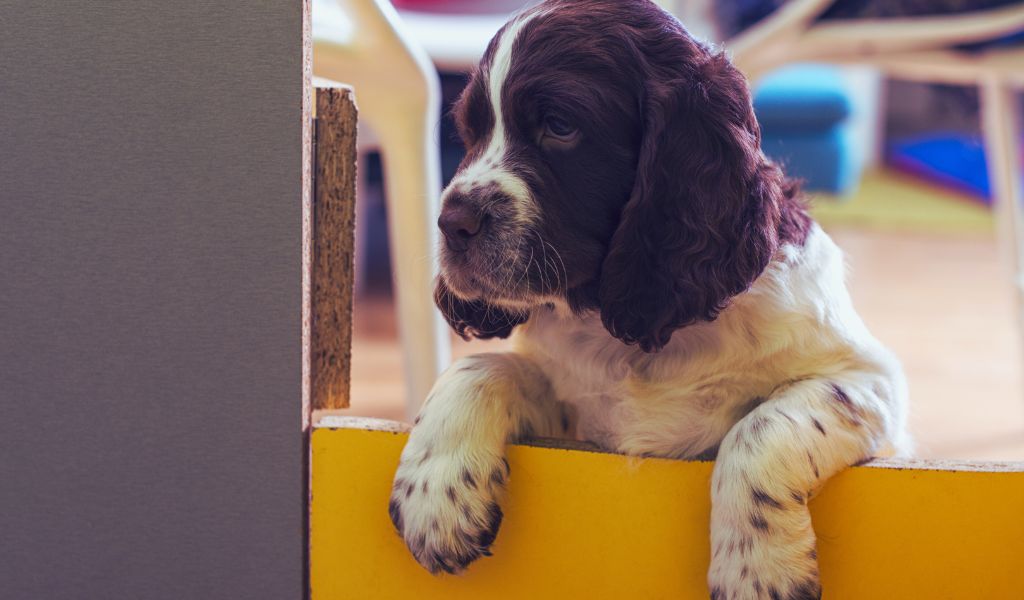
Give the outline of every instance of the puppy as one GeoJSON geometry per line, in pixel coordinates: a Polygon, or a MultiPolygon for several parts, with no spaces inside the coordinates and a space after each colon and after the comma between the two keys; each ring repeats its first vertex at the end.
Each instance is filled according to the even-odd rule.
{"type": "Polygon", "coordinates": [[[513,352],[474,355],[458,361],[439,378],[422,410],[400,460],[390,504],[391,518],[416,559],[431,572],[457,572],[488,553],[502,518],[501,497],[510,472],[504,456],[506,444],[532,436],[574,437],[626,455],[716,459],[712,484],[712,560],[708,580],[712,598],[819,598],[815,540],[806,503],[831,475],[873,456],[905,452],[905,384],[897,360],[870,335],[850,303],[841,252],[806,212],[797,188],[763,153],[746,81],[724,55],[693,39],[675,19],[647,0],[549,0],[514,17],[493,39],[453,112],[468,153],[444,195],[439,225],[444,237],[435,301],[455,331],[466,338],[513,337],[513,352]]]}

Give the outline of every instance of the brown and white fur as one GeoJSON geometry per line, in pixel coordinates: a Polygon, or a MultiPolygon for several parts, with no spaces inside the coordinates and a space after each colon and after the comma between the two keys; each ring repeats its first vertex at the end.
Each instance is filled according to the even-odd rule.
{"type": "Polygon", "coordinates": [[[389,508],[394,523],[418,562],[431,571],[458,572],[489,551],[502,519],[501,500],[509,474],[505,445],[527,437],[548,436],[587,440],[609,450],[639,456],[716,458],[712,487],[710,595],[714,598],[820,598],[815,541],[806,503],[832,474],[873,456],[907,452],[905,382],[895,358],[872,337],[856,313],[845,288],[842,252],[807,215],[795,184],[762,154],[746,82],[723,55],[692,39],[677,21],[646,0],[562,0],[545,2],[517,16],[497,34],[454,111],[468,154],[445,194],[440,227],[446,239],[435,300],[455,330],[465,337],[512,337],[514,350],[460,359],[440,377],[421,411],[401,459],[389,508]]]}

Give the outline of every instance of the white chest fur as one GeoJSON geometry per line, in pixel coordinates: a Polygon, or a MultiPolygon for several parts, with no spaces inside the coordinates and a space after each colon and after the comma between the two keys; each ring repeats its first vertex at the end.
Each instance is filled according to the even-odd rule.
{"type": "Polygon", "coordinates": [[[715,322],[698,324],[679,330],[661,352],[650,355],[610,337],[596,312],[576,317],[554,309],[538,309],[514,337],[518,351],[531,356],[547,375],[558,399],[576,408],[576,436],[622,453],[691,458],[713,450],[738,420],[777,389],[804,378],[829,375],[859,363],[888,362],[888,353],[872,338],[853,309],[844,283],[844,267],[841,252],[818,227],[814,227],[802,248],[784,246],[749,291],[735,298],[715,322]]]}

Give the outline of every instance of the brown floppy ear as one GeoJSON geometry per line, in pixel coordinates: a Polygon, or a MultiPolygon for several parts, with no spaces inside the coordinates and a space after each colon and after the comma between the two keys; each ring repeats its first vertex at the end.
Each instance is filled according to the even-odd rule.
{"type": "Polygon", "coordinates": [[[436,281],[434,299],[436,304],[454,331],[461,337],[467,341],[473,337],[480,339],[507,338],[515,327],[529,319],[529,311],[515,312],[496,307],[481,300],[465,300],[457,297],[449,288],[440,275],[436,281]]]}
{"type": "Polygon", "coordinates": [[[612,335],[628,344],[636,344],[649,353],[665,347],[674,331],[695,322],[714,320],[732,297],[746,290],[766,267],[778,244],[779,201],[784,180],[780,170],[760,153],[760,131],[754,116],[746,81],[723,54],[711,53],[679,29],[672,36],[649,42],[652,47],[645,50],[644,130],[634,188],[620,218],[603,265],[598,293],[603,323],[612,335]]]}

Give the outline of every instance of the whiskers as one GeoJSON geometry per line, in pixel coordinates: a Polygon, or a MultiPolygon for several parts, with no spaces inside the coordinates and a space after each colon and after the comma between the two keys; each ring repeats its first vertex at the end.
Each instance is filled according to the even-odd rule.
{"type": "Polygon", "coordinates": [[[531,303],[564,293],[568,283],[568,275],[564,261],[557,249],[538,232],[532,231],[518,236],[514,251],[504,254],[496,271],[496,291],[503,299],[515,302],[531,303]]]}
{"type": "MultiPolygon", "coordinates": [[[[568,285],[568,273],[564,261],[556,248],[544,239],[539,232],[533,232],[541,243],[541,247],[544,251],[544,257],[545,267],[550,267],[555,279],[554,286],[546,290],[548,294],[555,293],[566,292],[568,285]],[[551,250],[551,256],[548,256],[547,249],[551,250]]],[[[547,268],[543,269],[547,272],[547,268]]]]}
{"type": "Polygon", "coordinates": [[[502,232],[501,237],[490,243],[490,252],[475,265],[460,267],[457,279],[464,283],[459,286],[483,302],[482,307],[492,305],[502,310],[525,312],[535,305],[559,300],[566,292],[568,285],[568,275],[565,263],[557,248],[536,231],[514,232],[502,232]]]}

